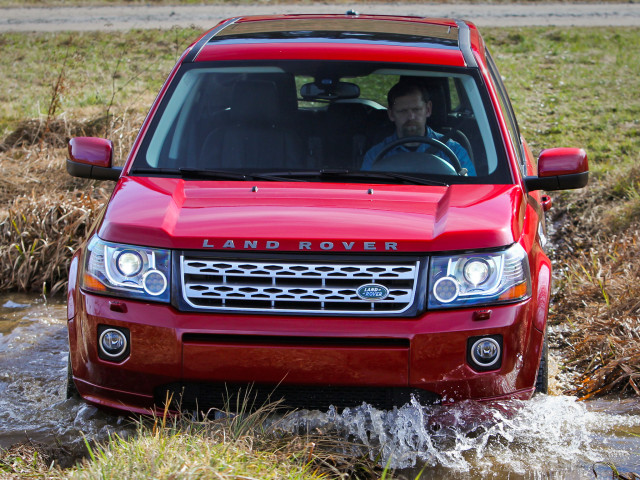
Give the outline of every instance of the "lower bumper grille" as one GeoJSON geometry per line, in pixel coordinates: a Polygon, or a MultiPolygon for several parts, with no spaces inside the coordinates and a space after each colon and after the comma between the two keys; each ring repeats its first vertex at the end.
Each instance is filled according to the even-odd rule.
{"type": "Polygon", "coordinates": [[[394,387],[344,387],[285,385],[273,386],[237,384],[179,383],[173,383],[156,389],[154,397],[157,406],[164,405],[167,398],[172,398],[172,408],[179,410],[190,410],[206,411],[212,408],[225,410],[229,408],[233,411],[236,405],[245,405],[248,410],[256,409],[268,404],[282,399],[281,408],[286,409],[311,409],[326,410],[331,406],[340,409],[359,406],[364,402],[381,409],[390,409],[395,406],[399,407],[411,401],[412,396],[422,404],[432,404],[440,400],[439,396],[431,392],[418,389],[394,387]]]}

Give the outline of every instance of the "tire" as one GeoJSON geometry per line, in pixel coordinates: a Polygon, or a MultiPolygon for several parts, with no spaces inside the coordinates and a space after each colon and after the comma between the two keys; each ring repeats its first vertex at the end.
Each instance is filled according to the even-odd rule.
{"type": "Polygon", "coordinates": [[[547,340],[545,335],[542,351],[538,372],[536,379],[535,390],[535,394],[548,394],[548,369],[549,357],[547,340]]]}
{"type": "Polygon", "coordinates": [[[68,360],[67,370],[66,389],[66,399],[76,398],[80,398],[80,396],[73,379],[73,375],[70,357],[69,353],[68,360]]]}

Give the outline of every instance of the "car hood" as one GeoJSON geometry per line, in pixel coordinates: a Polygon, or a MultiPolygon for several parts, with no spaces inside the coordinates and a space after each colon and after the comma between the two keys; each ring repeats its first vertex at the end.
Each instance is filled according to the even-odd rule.
{"type": "Polygon", "coordinates": [[[124,177],[119,182],[108,205],[98,232],[100,238],[109,241],[166,248],[224,250],[368,252],[424,252],[463,250],[506,246],[518,240],[523,225],[524,207],[522,189],[514,185],[454,185],[450,187],[313,183],[301,182],[234,182],[188,181],[172,178],[124,177]]]}

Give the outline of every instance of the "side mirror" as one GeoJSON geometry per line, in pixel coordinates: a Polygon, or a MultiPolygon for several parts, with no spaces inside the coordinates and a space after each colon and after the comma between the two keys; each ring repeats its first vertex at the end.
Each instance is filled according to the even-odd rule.
{"type": "Polygon", "coordinates": [[[538,161],[538,176],[525,177],[525,185],[529,191],[540,190],[545,190],[549,191],[558,190],[582,188],[588,184],[588,162],[586,153],[583,149],[571,148],[553,148],[541,152],[538,161]]]}
{"type": "Polygon", "coordinates": [[[68,144],[69,158],[66,165],[67,171],[70,175],[77,177],[104,180],[118,180],[122,171],[121,167],[112,167],[113,143],[109,140],[93,137],[75,137],[70,140],[68,144]]]}

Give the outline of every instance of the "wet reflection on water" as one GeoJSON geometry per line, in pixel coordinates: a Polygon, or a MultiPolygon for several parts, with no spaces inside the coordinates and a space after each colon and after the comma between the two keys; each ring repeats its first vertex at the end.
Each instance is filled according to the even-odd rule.
{"type": "Polygon", "coordinates": [[[126,423],[122,417],[106,414],[76,399],[66,400],[67,354],[66,306],[63,299],[46,300],[32,296],[14,294],[10,296],[0,296],[0,448],[29,440],[64,445],[73,451],[81,450],[84,443],[83,434],[90,439],[105,440],[110,432],[121,432],[126,423]]]}
{"type": "MultiPolygon", "coordinates": [[[[346,437],[369,446],[374,455],[381,454],[382,462],[405,470],[409,479],[424,469],[422,478],[498,478],[523,479],[559,478],[570,479],[595,478],[590,468],[598,462],[612,462],[625,472],[640,472],[640,403],[633,398],[622,401],[603,400],[581,403],[570,397],[558,396],[539,396],[530,401],[486,405],[464,402],[452,407],[409,405],[389,411],[380,411],[365,405],[340,412],[295,412],[282,423],[282,429],[293,431],[337,431],[346,437]]],[[[57,443],[73,448],[84,443],[83,435],[90,439],[105,440],[113,431],[124,437],[134,430],[129,421],[121,417],[105,413],[78,400],[65,398],[67,354],[66,308],[62,299],[44,301],[41,297],[15,295],[0,297],[0,449],[28,439],[57,443]]],[[[611,470],[603,466],[598,468],[599,478],[610,478],[611,470]]]]}

